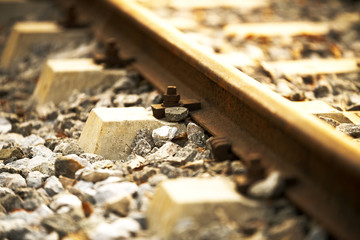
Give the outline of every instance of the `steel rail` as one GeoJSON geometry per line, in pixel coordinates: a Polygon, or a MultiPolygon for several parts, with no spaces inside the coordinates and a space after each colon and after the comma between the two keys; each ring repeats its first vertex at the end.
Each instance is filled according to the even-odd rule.
{"type": "Polygon", "coordinates": [[[309,214],[319,221],[336,236],[342,239],[360,239],[360,150],[349,138],[340,134],[314,117],[306,115],[293,109],[291,103],[269,90],[253,79],[233,67],[220,64],[210,56],[198,49],[197,45],[185,39],[180,32],[155,16],[149,11],[131,1],[121,0],[76,0],[77,8],[83,17],[92,20],[95,34],[100,40],[109,37],[115,37],[124,57],[136,57],[135,67],[160,90],[164,91],[168,85],[176,85],[183,98],[197,98],[201,100],[202,109],[191,114],[194,119],[213,135],[227,137],[233,144],[232,150],[240,157],[245,158],[250,153],[259,152],[268,167],[279,169],[286,175],[296,179],[297,183],[286,190],[287,197],[309,214]]]}

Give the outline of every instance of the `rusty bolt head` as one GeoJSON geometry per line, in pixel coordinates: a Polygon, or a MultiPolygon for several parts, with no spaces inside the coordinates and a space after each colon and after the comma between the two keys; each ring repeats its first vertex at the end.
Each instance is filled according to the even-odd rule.
{"type": "Polygon", "coordinates": [[[265,169],[262,165],[260,156],[257,154],[253,154],[249,156],[248,155],[247,163],[248,167],[247,171],[247,175],[251,181],[256,181],[265,178],[266,172],[265,174],[265,169]]]}
{"type": "Polygon", "coordinates": [[[223,137],[213,137],[210,141],[214,157],[217,161],[231,160],[233,157],[233,156],[231,152],[231,148],[232,144],[231,143],[227,138],[223,137]]]}
{"type": "Polygon", "coordinates": [[[114,38],[108,38],[105,43],[106,45],[106,47],[108,47],[112,48],[116,46],[116,39],[114,38]]]}
{"type": "Polygon", "coordinates": [[[177,87],[175,86],[168,86],[167,89],[167,93],[165,94],[170,95],[176,95],[177,93],[177,87]]]}
{"type": "Polygon", "coordinates": [[[152,107],[153,116],[158,119],[164,118],[165,116],[165,107],[160,104],[154,104],[150,107],[152,107]]]}
{"type": "Polygon", "coordinates": [[[170,95],[164,94],[163,97],[163,101],[166,102],[175,102],[175,103],[179,102],[180,98],[180,95],[170,95]]]}

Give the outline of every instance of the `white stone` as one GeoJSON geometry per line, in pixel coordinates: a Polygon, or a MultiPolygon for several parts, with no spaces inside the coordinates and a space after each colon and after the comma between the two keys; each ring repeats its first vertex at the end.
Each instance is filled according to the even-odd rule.
{"type": "Polygon", "coordinates": [[[58,193],[55,197],[54,195],[53,201],[50,204],[51,209],[56,210],[64,206],[69,206],[73,208],[79,208],[83,205],[82,204],[79,198],[76,196],[67,192],[63,192],[59,194],[58,193]]]}
{"type": "Polygon", "coordinates": [[[104,222],[100,224],[89,234],[90,239],[93,240],[99,240],[97,239],[108,240],[127,239],[131,238],[130,237],[130,233],[126,230],[122,228],[116,228],[111,224],[104,222]]]}
{"type": "Polygon", "coordinates": [[[50,160],[52,159],[50,158],[46,158],[39,156],[37,156],[33,158],[29,160],[28,159],[28,164],[27,166],[30,171],[38,171],[44,174],[49,175],[55,174],[54,173],[55,171],[54,166],[54,162],[50,160]]]}
{"type": "Polygon", "coordinates": [[[88,171],[84,171],[82,174],[81,178],[86,181],[95,182],[102,181],[109,177],[110,175],[110,173],[106,170],[99,169],[99,170],[88,171]]]}
{"type": "Polygon", "coordinates": [[[284,188],[284,182],[282,178],[281,177],[280,173],[275,171],[270,174],[266,179],[258,181],[249,188],[248,193],[250,196],[260,198],[269,198],[274,196],[280,193],[284,188]]]}
{"type": "Polygon", "coordinates": [[[119,219],[113,222],[112,224],[115,228],[119,228],[124,229],[129,232],[134,233],[140,231],[140,224],[135,220],[131,218],[119,218],[119,219]]]}
{"type": "Polygon", "coordinates": [[[112,183],[101,186],[99,188],[95,189],[96,191],[94,198],[95,199],[97,204],[101,204],[106,203],[107,200],[120,195],[131,195],[138,191],[138,187],[135,183],[129,182],[122,182],[118,183],[112,183]]]}
{"type": "Polygon", "coordinates": [[[40,145],[36,145],[32,147],[31,148],[32,154],[33,152],[33,157],[38,156],[49,158],[50,157],[54,157],[57,155],[54,153],[48,148],[41,144],[40,145]]]}
{"type": "Polygon", "coordinates": [[[26,170],[24,171],[28,170],[27,165],[29,161],[29,159],[28,158],[24,158],[22,159],[16,160],[12,162],[6,164],[7,167],[11,167],[15,168],[19,170],[26,170]]]}
{"type": "Polygon", "coordinates": [[[25,187],[27,186],[26,183],[25,179],[19,174],[10,174],[6,176],[4,183],[4,187],[9,187],[7,188],[13,189],[25,187]]]}
{"type": "Polygon", "coordinates": [[[45,191],[51,196],[53,196],[63,191],[64,189],[61,183],[57,177],[55,176],[50,176],[46,181],[44,187],[45,191]]]}
{"type": "Polygon", "coordinates": [[[130,210],[130,205],[132,198],[129,194],[119,194],[107,200],[105,204],[105,208],[110,211],[114,212],[122,216],[127,216],[130,210]]]}
{"type": "Polygon", "coordinates": [[[38,171],[32,171],[31,173],[30,171],[26,179],[27,183],[27,186],[33,188],[37,188],[41,187],[43,183],[43,179],[47,177],[48,176],[38,171]]]}
{"type": "Polygon", "coordinates": [[[20,142],[21,147],[24,149],[29,148],[29,147],[41,144],[44,144],[45,142],[46,141],[42,138],[36,135],[32,134],[31,135],[26,137],[21,141],[20,142]]]}
{"type": "Polygon", "coordinates": [[[131,150],[127,147],[130,146],[138,131],[145,127],[152,130],[166,125],[181,128],[183,125],[161,121],[153,117],[152,114],[141,107],[134,107],[130,108],[97,108],[92,110],[87,121],[79,140],[79,145],[83,148],[85,152],[93,153],[101,155],[108,159],[126,159],[131,152],[131,150]]]}
{"type": "Polygon", "coordinates": [[[0,117],[0,134],[4,134],[9,132],[12,128],[12,126],[10,122],[5,118],[4,117],[0,117]]]}
{"type": "Polygon", "coordinates": [[[177,128],[175,127],[164,126],[153,130],[152,135],[152,137],[156,146],[159,147],[163,145],[166,141],[169,141],[173,139],[174,138],[177,131],[177,128]]]}
{"type": "Polygon", "coordinates": [[[11,174],[8,172],[4,172],[0,173],[0,185],[3,186],[6,178],[7,178],[8,174],[9,175],[11,174]]]}
{"type": "Polygon", "coordinates": [[[166,142],[165,144],[154,153],[147,156],[146,155],[146,159],[151,160],[159,160],[171,157],[177,153],[181,148],[179,145],[172,142],[166,142]]]}

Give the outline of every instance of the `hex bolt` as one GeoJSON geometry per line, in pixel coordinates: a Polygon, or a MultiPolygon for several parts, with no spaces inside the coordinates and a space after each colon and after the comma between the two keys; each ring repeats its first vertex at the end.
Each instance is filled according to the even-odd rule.
{"type": "Polygon", "coordinates": [[[167,95],[176,95],[177,93],[177,87],[175,86],[168,86],[167,89],[167,95]]]}
{"type": "Polygon", "coordinates": [[[164,118],[165,116],[165,108],[172,107],[176,107],[181,106],[187,108],[189,111],[198,110],[201,108],[201,104],[199,100],[193,99],[188,99],[182,100],[180,103],[180,96],[177,92],[177,87],[175,86],[168,86],[166,92],[163,96],[163,103],[159,104],[154,104],[150,107],[152,107],[153,116],[158,119],[164,118]]]}
{"type": "Polygon", "coordinates": [[[250,155],[247,161],[248,165],[247,174],[247,176],[251,182],[254,182],[265,178],[265,168],[262,166],[261,161],[261,160],[258,154],[254,154],[250,155]]]}
{"type": "Polygon", "coordinates": [[[116,45],[116,40],[113,38],[111,38],[106,41],[105,50],[105,67],[107,68],[111,68],[116,66],[117,62],[121,61],[121,60],[118,55],[119,51],[119,50],[116,45]]]}
{"type": "Polygon", "coordinates": [[[234,159],[234,156],[232,152],[231,151],[232,144],[231,143],[227,138],[223,137],[212,137],[210,140],[210,144],[212,148],[213,153],[215,160],[219,161],[230,160],[234,159]]]}
{"type": "Polygon", "coordinates": [[[84,23],[80,23],[77,13],[77,11],[74,5],[71,5],[65,8],[65,14],[63,19],[59,21],[59,24],[65,27],[66,28],[83,28],[88,26],[89,24],[84,23]]]}
{"type": "Polygon", "coordinates": [[[179,104],[180,99],[180,95],[178,93],[177,95],[177,90],[176,86],[169,86],[168,85],[166,94],[163,95],[163,104],[161,104],[165,107],[175,107],[180,106],[180,102],[179,104]]]}
{"type": "Polygon", "coordinates": [[[108,69],[111,68],[120,68],[125,67],[130,64],[134,62],[136,60],[133,58],[125,59],[121,59],[119,56],[119,50],[116,44],[116,39],[114,38],[109,38],[106,40],[105,47],[105,54],[98,54],[94,56],[94,62],[97,64],[104,64],[104,67],[108,69]]]}

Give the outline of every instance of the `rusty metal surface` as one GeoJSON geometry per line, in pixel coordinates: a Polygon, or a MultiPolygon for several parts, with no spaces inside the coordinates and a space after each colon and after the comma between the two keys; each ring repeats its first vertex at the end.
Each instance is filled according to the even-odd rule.
{"type": "Polygon", "coordinates": [[[314,118],[295,111],[287,101],[264,87],[253,79],[232,67],[221,65],[207,55],[201,52],[192,44],[184,40],[181,33],[160,20],[148,11],[129,1],[121,0],[77,0],[76,5],[83,16],[93,21],[96,35],[101,39],[114,36],[125,57],[136,57],[135,67],[158,88],[164,92],[169,85],[175,85],[183,98],[199,98],[203,109],[190,113],[194,119],[215,136],[223,136],[231,141],[233,151],[243,159],[254,152],[259,153],[267,166],[280,169],[286,174],[297,179],[297,184],[287,190],[287,196],[308,213],[317,219],[336,236],[342,239],[360,239],[360,229],[358,225],[360,221],[360,149],[346,137],[340,135],[314,118]]]}

